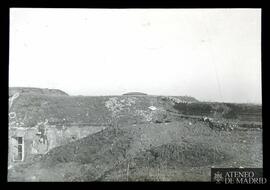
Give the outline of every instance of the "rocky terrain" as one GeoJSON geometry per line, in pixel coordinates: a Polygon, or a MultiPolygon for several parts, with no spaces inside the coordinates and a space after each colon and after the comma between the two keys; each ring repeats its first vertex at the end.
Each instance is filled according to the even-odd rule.
{"type": "Polygon", "coordinates": [[[10,125],[18,125],[25,128],[34,126],[39,122],[47,119],[49,124],[70,125],[74,124],[109,125],[106,129],[86,137],[55,148],[31,162],[25,162],[9,170],[8,181],[210,181],[210,167],[262,167],[262,128],[261,105],[201,102],[192,97],[180,96],[157,96],[141,94],[131,94],[120,96],[102,96],[96,97],[70,96],[59,90],[54,91],[42,90],[29,91],[21,89],[17,91],[10,88],[10,94],[19,92],[20,96],[15,101],[10,111],[16,113],[16,118],[10,118],[10,125]]]}

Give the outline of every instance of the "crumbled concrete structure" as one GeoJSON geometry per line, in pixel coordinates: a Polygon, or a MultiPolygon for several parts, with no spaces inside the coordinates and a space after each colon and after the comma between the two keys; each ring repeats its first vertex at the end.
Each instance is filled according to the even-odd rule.
{"type": "Polygon", "coordinates": [[[55,125],[49,124],[49,122],[46,118],[45,121],[40,121],[33,127],[28,126],[22,122],[20,120],[17,116],[16,112],[12,111],[11,110],[13,104],[15,99],[17,100],[20,95],[21,94],[17,92],[13,92],[9,98],[9,141],[8,164],[8,168],[11,169],[14,165],[30,161],[37,156],[45,154],[50,150],[58,146],[61,146],[73,141],[83,138],[89,135],[100,131],[106,128],[108,126],[101,126],[103,125],[95,126],[91,126],[91,124],[87,124],[81,125],[77,124],[69,125],[55,125]]]}
{"type": "Polygon", "coordinates": [[[23,127],[10,126],[9,133],[9,168],[17,164],[30,161],[35,158],[35,156],[46,154],[50,150],[55,147],[64,145],[68,143],[85,137],[91,134],[96,133],[106,128],[108,126],[61,126],[51,125],[40,123],[33,127],[29,128],[23,127]]]}

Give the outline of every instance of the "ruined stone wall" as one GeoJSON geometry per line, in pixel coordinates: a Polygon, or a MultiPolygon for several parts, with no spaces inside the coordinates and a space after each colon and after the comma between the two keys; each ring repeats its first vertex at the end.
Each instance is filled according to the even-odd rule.
{"type": "Polygon", "coordinates": [[[9,134],[9,166],[12,165],[30,161],[36,156],[46,154],[50,150],[58,146],[64,145],[68,143],[85,137],[91,134],[96,133],[106,128],[106,126],[68,126],[70,127],[62,126],[53,126],[41,125],[30,128],[18,127],[10,127],[9,134]],[[23,161],[13,161],[13,155],[17,151],[17,146],[16,142],[15,137],[23,137],[23,161]]]}

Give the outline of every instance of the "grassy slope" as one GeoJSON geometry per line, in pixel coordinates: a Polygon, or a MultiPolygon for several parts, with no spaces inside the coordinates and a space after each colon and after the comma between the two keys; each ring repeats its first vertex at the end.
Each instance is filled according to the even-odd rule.
{"type": "MultiPolygon", "coordinates": [[[[50,124],[58,124],[63,125],[84,123],[98,125],[111,124],[115,118],[111,111],[105,106],[107,101],[111,98],[110,96],[98,97],[70,96],[48,95],[32,93],[24,93],[15,100],[11,110],[12,112],[16,112],[16,122],[22,122],[24,127],[31,127],[37,124],[38,122],[48,120],[50,124]]],[[[138,123],[143,122],[143,118],[139,115],[137,111],[149,112],[148,107],[152,105],[170,112],[176,112],[191,115],[217,117],[215,118],[237,119],[243,121],[254,121],[261,122],[261,106],[255,105],[216,103],[209,103],[197,102],[193,98],[185,97],[177,97],[184,100],[189,100],[193,102],[189,104],[181,103],[176,104],[164,97],[158,96],[115,96],[119,102],[123,101],[123,109],[118,114],[118,118],[121,122],[138,123]],[[127,106],[125,101],[131,98],[134,99],[134,104],[127,106]]],[[[15,120],[14,119],[9,121],[11,122],[15,120]]]]}
{"type": "Polygon", "coordinates": [[[218,103],[198,102],[191,103],[193,104],[179,103],[174,105],[174,108],[180,112],[180,113],[188,115],[196,115],[200,116],[204,115],[205,116],[221,118],[230,119],[237,119],[241,121],[258,121],[258,122],[262,121],[262,109],[261,105],[244,104],[222,103],[218,103]]]}
{"type": "MultiPolygon", "coordinates": [[[[149,112],[148,107],[152,105],[158,107],[168,109],[173,109],[171,103],[162,100],[162,97],[154,96],[101,96],[97,97],[93,96],[92,97],[76,96],[59,96],[48,94],[24,93],[15,100],[10,111],[12,112],[16,112],[16,122],[22,122],[24,123],[23,127],[31,127],[37,124],[38,122],[48,120],[50,124],[58,124],[62,125],[86,123],[98,125],[111,124],[113,119],[115,119],[111,111],[106,106],[106,102],[111,98],[117,98],[117,101],[124,105],[123,109],[118,113],[119,119],[121,118],[127,121],[131,119],[133,123],[141,122],[143,118],[140,117],[136,111],[140,110],[149,112]],[[133,99],[135,103],[128,106],[125,105],[129,99],[133,99]],[[122,103],[121,101],[126,101],[122,103]]],[[[180,99],[189,100],[189,97],[179,97],[180,99]]],[[[190,98],[191,102],[195,99],[190,98]]],[[[15,120],[10,120],[11,122],[15,120]]]]}
{"type": "Polygon", "coordinates": [[[33,94],[29,94],[27,95],[23,95],[18,98],[14,104],[13,108],[10,110],[16,112],[18,120],[24,122],[26,127],[30,127],[36,125],[39,121],[43,121],[47,118],[51,124],[57,123],[57,124],[80,123],[108,123],[110,118],[109,117],[110,115],[108,111],[104,106],[105,98],[99,97],[94,97],[88,98],[80,97],[58,96],[39,95],[33,94]]]}
{"type": "Polygon", "coordinates": [[[37,88],[21,87],[10,87],[9,90],[9,95],[11,96],[16,93],[25,94],[31,93],[34,94],[52,95],[56,95],[67,96],[69,95],[67,93],[62,91],[58,89],[47,89],[37,88]]]}
{"type": "Polygon", "coordinates": [[[194,122],[190,125],[190,120],[184,118],[182,121],[163,124],[144,124],[127,126],[119,128],[108,128],[103,131],[68,144],[64,146],[53,149],[38,162],[16,174],[20,176],[27,176],[28,179],[22,177],[22,180],[28,180],[32,176],[35,180],[42,181],[95,181],[118,180],[122,181],[129,180],[186,180],[190,181],[197,180],[209,180],[211,166],[220,167],[260,167],[262,163],[261,140],[261,131],[250,131],[246,132],[236,131],[229,132],[223,131],[216,131],[210,128],[201,122],[194,122]]]}

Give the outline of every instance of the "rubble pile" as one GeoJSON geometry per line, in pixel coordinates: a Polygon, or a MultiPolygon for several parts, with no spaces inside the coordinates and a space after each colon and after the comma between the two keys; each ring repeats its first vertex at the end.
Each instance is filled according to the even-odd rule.
{"type": "MultiPolygon", "coordinates": [[[[165,122],[166,118],[167,118],[167,114],[166,110],[160,107],[152,106],[147,107],[147,104],[143,104],[140,108],[139,105],[143,103],[135,97],[111,97],[113,98],[109,98],[109,100],[105,102],[105,107],[109,110],[111,111],[112,118],[115,120],[119,120],[124,118],[122,117],[133,117],[133,119],[138,120],[135,122],[153,122],[160,123],[165,122]]],[[[148,104],[150,104],[149,101],[148,104]]]]}

